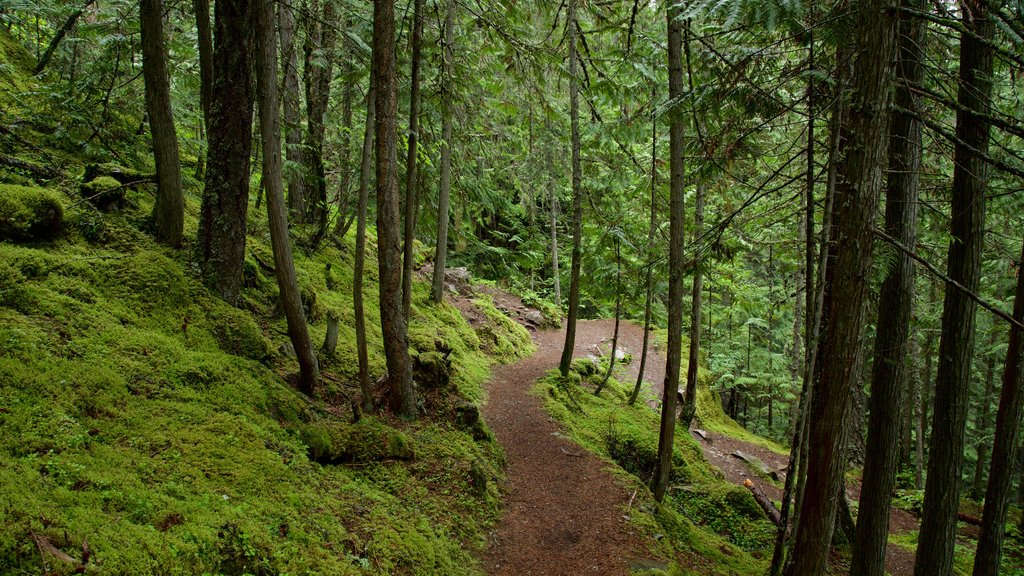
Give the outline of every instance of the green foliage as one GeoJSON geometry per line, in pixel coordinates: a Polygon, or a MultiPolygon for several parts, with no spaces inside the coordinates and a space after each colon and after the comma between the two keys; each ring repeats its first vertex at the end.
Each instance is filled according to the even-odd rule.
{"type": "Polygon", "coordinates": [[[0,240],[26,241],[52,240],[62,232],[64,223],[64,211],[60,198],[53,192],[45,189],[8,185],[0,185],[0,240]]]}

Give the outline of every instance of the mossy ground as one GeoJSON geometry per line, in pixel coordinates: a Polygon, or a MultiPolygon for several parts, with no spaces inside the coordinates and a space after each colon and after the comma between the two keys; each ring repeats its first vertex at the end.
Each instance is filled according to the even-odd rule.
{"type": "Polygon", "coordinates": [[[622,480],[637,489],[637,496],[629,513],[631,520],[656,539],[659,554],[677,559],[670,572],[677,574],[717,574],[734,576],[764,573],[773,529],[747,491],[727,483],[706,463],[698,445],[686,434],[676,434],[674,467],[670,490],[663,505],[656,505],[647,487],[657,454],[659,415],[640,402],[628,406],[629,388],[612,377],[600,397],[594,397],[592,382],[582,386],[581,375],[573,371],[565,380],[554,370],[535,385],[534,393],[542,397],[550,414],[562,423],[570,437],[587,449],[607,459],[622,480]]]}

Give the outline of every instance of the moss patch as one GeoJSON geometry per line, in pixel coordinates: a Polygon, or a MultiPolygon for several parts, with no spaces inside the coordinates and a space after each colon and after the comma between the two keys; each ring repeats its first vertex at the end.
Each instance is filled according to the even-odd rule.
{"type": "Polygon", "coordinates": [[[36,241],[49,240],[59,236],[63,229],[64,217],[63,206],[57,194],[47,189],[0,184],[0,240],[23,241],[36,241]]]}

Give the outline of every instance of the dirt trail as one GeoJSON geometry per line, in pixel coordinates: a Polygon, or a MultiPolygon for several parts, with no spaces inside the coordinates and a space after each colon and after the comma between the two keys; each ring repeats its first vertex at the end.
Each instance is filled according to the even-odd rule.
{"type": "MultiPolygon", "coordinates": [[[[560,434],[558,425],[545,412],[541,400],[528,393],[536,380],[557,366],[564,340],[564,330],[539,331],[532,334],[538,350],[533,356],[495,370],[488,388],[489,400],[482,411],[505,451],[508,459],[507,509],[493,532],[483,563],[489,575],[512,575],[627,574],[631,563],[645,557],[644,537],[624,519],[623,511],[631,494],[613,479],[604,462],[560,434]]],[[[773,469],[783,469],[789,459],[755,444],[710,432],[705,439],[691,431],[710,463],[721,471],[726,480],[739,485],[749,478],[774,499],[781,499],[781,489],[762,479],[731,453],[738,449],[757,457],[773,469]]],[[[578,323],[574,357],[609,354],[614,320],[591,320],[578,323]]],[[[621,323],[618,348],[633,357],[632,362],[616,370],[619,380],[631,384],[636,380],[643,343],[643,327],[629,322],[621,323]]],[[[665,361],[651,341],[644,380],[650,385],[647,396],[641,396],[653,409],[658,407],[665,371],[665,361]]],[[[894,576],[908,576],[913,573],[913,553],[890,544],[887,556],[887,571],[894,576]]],[[[519,299],[491,288],[496,305],[521,321],[525,308],[519,299]]],[[[898,533],[917,528],[916,520],[907,513],[895,509],[889,530],[898,533]]],[[[470,313],[468,301],[462,313],[470,313]]],[[[844,574],[843,566],[832,566],[844,574]]],[[[860,495],[851,489],[851,498],[860,495]]]]}
{"type": "MultiPolygon", "coordinates": [[[[492,537],[483,562],[489,575],[536,575],[627,574],[631,561],[645,557],[643,536],[624,519],[624,509],[632,494],[613,479],[604,462],[560,434],[558,425],[549,418],[539,399],[528,393],[534,382],[548,370],[557,367],[564,339],[563,331],[540,331],[533,336],[538,349],[536,354],[512,365],[497,368],[488,387],[489,400],[483,410],[484,416],[504,448],[508,459],[507,508],[492,537]]],[[[585,355],[588,347],[605,335],[599,323],[581,322],[578,328],[576,354],[585,355]]]]}

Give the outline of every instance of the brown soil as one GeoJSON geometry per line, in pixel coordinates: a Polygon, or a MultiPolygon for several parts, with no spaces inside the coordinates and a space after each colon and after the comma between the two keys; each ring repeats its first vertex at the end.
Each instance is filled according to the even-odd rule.
{"type": "MultiPolygon", "coordinates": [[[[483,410],[486,419],[507,454],[506,510],[494,532],[483,562],[489,575],[515,575],[627,574],[630,562],[644,557],[645,538],[623,517],[632,494],[614,479],[607,469],[607,464],[560,434],[558,425],[546,414],[540,399],[528,393],[533,383],[547,371],[557,366],[564,340],[564,330],[536,332],[537,353],[514,364],[497,368],[488,387],[489,399],[483,410]]],[[[603,334],[600,323],[580,322],[577,332],[577,354],[581,354],[603,334]]]]}

